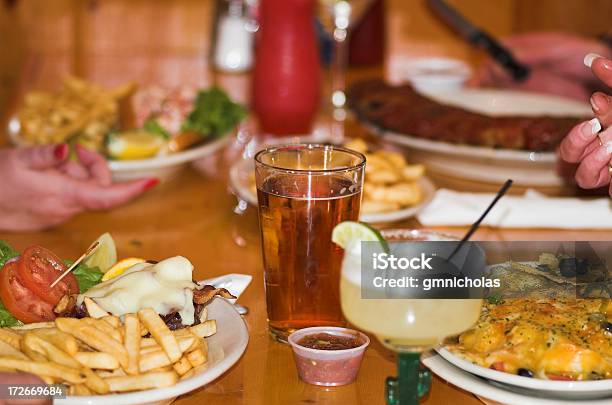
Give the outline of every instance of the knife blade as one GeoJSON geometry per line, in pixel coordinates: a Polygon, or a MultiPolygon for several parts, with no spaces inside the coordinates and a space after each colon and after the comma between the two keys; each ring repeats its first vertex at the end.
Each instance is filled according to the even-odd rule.
{"type": "Polygon", "coordinates": [[[443,0],[427,0],[429,7],[448,25],[452,28],[469,43],[476,47],[484,50],[512,76],[515,81],[520,82],[526,80],[529,76],[530,72],[530,68],[517,60],[510,50],[501,45],[498,41],[485,31],[477,27],[469,21],[454,8],[448,4],[443,0]]]}

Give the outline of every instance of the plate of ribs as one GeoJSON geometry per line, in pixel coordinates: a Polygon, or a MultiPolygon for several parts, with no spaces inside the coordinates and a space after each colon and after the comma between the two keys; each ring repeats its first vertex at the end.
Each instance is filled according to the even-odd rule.
{"type": "Polygon", "coordinates": [[[559,97],[525,92],[490,89],[464,89],[450,92],[420,93],[407,84],[396,86],[386,84],[383,80],[373,79],[356,83],[347,91],[351,112],[374,133],[387,141],[404,147],[410,151],[412,161],[426,163],[430,172],[488,183],[496,183],[512,177],[517,184],[528,186],[563,186],[563,181],[555,172],[556,148],[568,131],[583,119],[592,114],[587,104],[559,97]]]}

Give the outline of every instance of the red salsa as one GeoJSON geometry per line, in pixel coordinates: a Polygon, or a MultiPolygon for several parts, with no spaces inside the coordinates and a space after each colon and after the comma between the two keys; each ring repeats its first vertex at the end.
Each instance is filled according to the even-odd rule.
{"type": "Polygon", "coordinates": [[[297,343],[301,346],[308,348],[319,350],[343,350],[355,348],[361,346],[364,342],[357,336],[345,336],[326,333],[317,333],[315,334],[307,335],[300,339],[297,343]]]}

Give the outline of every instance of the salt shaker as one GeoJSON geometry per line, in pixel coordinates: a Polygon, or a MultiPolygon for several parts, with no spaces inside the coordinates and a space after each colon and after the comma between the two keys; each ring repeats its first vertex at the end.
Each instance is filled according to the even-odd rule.
{"type": "Polygon", "coordinates": [[[213,61],[216,69],[225,72],[244,72],[251,68],[253,60],[253,37],[257,27],[255,22],[249,15],[249,6],[242,0],[218,0],[217,5],[218,9],[217,14],[215,34],[215,42],[213,56],[213,61]]]}

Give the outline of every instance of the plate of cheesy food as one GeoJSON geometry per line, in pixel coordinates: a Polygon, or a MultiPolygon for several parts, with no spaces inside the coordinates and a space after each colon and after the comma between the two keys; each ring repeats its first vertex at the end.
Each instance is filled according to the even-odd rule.
{"type": "Polygon", "coordinates": [[[177,256],[158,261],[130,258],[116,262],[112,240],[108,235],[89,259],[79,265],[52,288],[48,286],[71,265],[46,248],[34,245],[18,253],[4,242],[0,242],[0,366],[5,371],[26,372],[38,375],[46,384],[61,384],[67,387],[67,396],[55,403],[72,404],[121,404],[166,403],[178,396],[206,385],[221,375],[240,359],[248,342],[248,333],[245,322],[227,299],[237,298],[226,289],[198,283],[192,279],[193,265],[186,257],[177,256]]]}
{"type": "Polygon", "coordinates": [[[7,131],[13,143],[18,146],[44,145],[64,142],[94,150],[107,158],[114,180],[127,180],[144,177],[167,178],[191,161],[209,156],[229,143],[230,135],[246,116],[246,108],[235,102],[219,87],[213,87],[200,89],[191,87],[167,88],[156,86],[139,87],[134,81],[113,87],[107,87],[75,77],[66,77],[58,90],[52,92],[34,91],[26,93],[14,117],[9,120],[7,131]]]}
{"type": "Polygon", "coordinates": [[[409,150],[417,163],[421,162],[427,165],[428,170],[442,175],[491,183],[499,183],[511,176],[518,185],[547,186],[557,186],[565,184],[555,171],[555,151],[561,140],[573,126],[592,114],[588,104],[555,96],[527,92],[493,89],[465,89],[425,94],[418,92],[408,84],[393,86],[381,80],[366,80],[355,84],[348,90],[348,99],[351,110],[374,134],[389,142],[405,147],[409,150]]]}
{"type": "Polygon", "coordinates": [[[544,252],[532,262],[507,262],[489,267],[489,277],[499,278],[505,288],[490,292],[484,302],[480,318],[474,326],[457,337],[449,339],[437,351],[442,358],[461,370],[483,378],[498,388],[533,396],[566,400],[612,398],[612,309],[610,277],[606,262],[544,252]]]}
{"type": "MultiPolygon", "coordinates": [[[[345,141],[343,146],[361,153],[366,157],[366,164],[364,182],[360,212],[360,220],[369,223],[381,223],[397,221],[412,217],[422,210],[433,198],[435,191],[435,185],[425,176],[425,166],[421,164],[409,164],[403,154],[395,151],[372,147],[359,138],[345,141]]],[[[255,180],[255,172],[253,159],[245,159],[233,165],[230,169],[230,185],[239,198],[255,206],[257,205],[257,192],[255,180]]],[[[309,142],[310,138],[296,138],[295,142],[300,143],[309,142]]],[[[314,143],[327,143],[319,140],[314,143]]]]}

